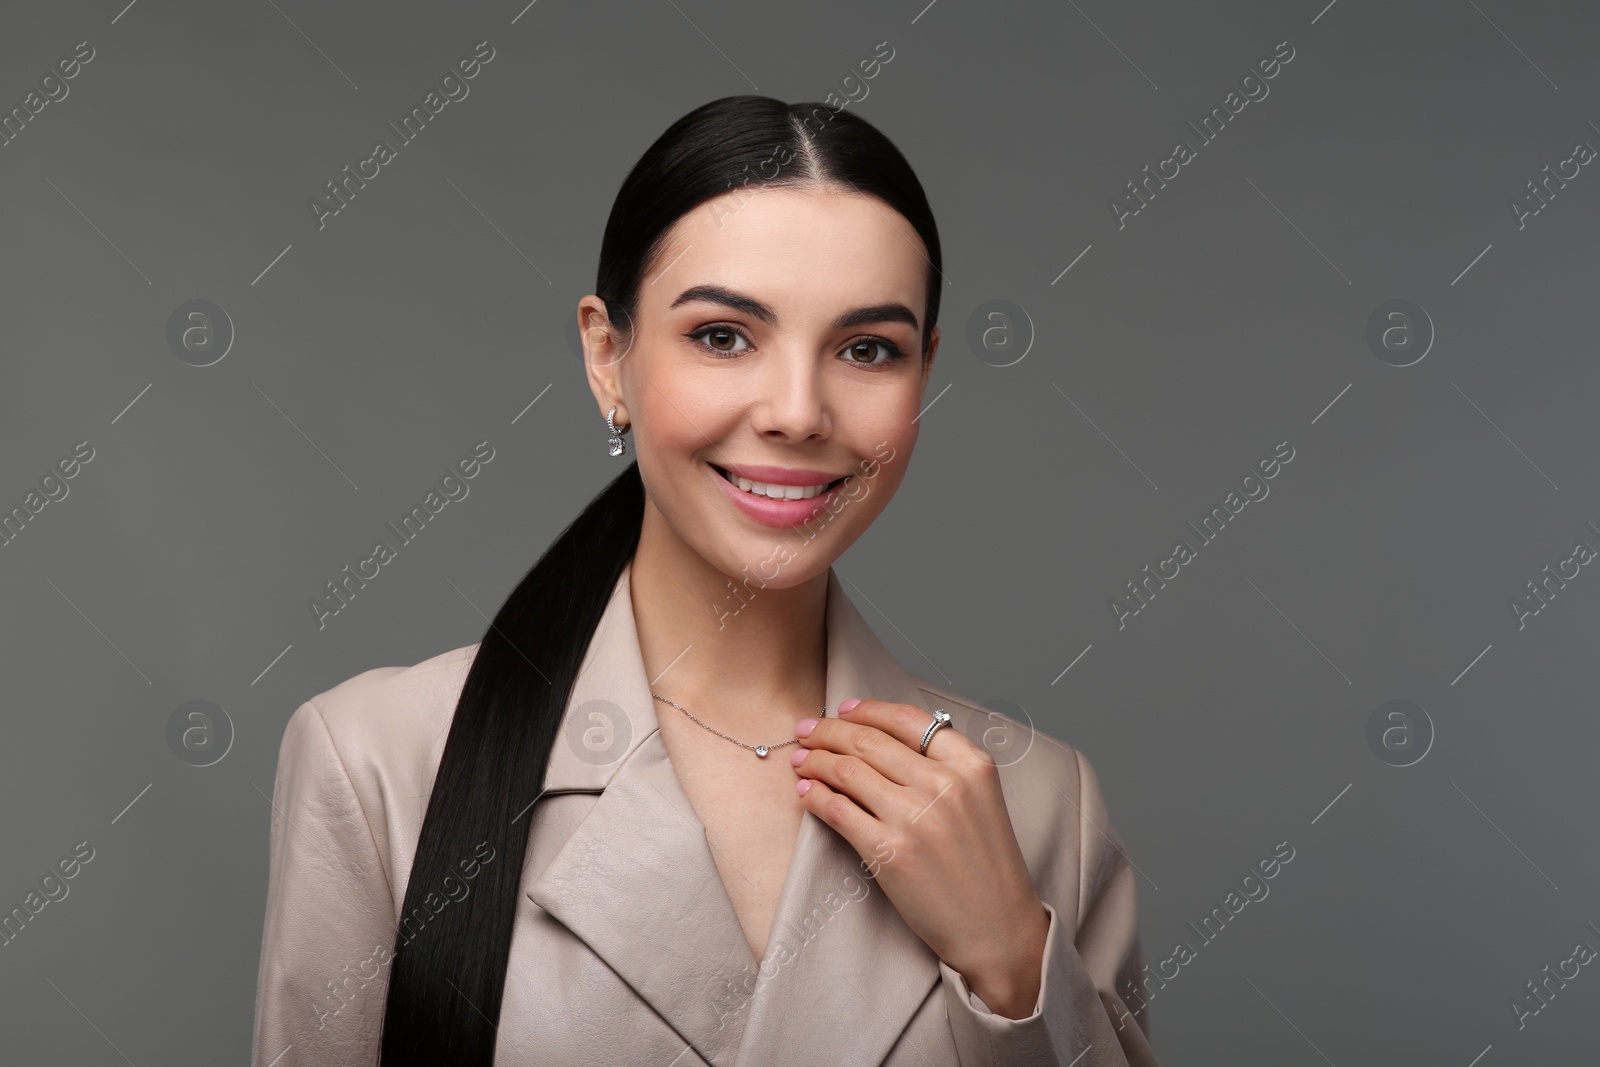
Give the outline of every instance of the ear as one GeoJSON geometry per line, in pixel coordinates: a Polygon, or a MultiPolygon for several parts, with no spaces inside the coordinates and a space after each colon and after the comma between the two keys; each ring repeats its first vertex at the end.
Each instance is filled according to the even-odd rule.
{"type": "Polygon", "coordinates": [[[937,351],[941,334],[938,326],[934,326],[930,332],[927,355],[924,363],[922,375],[922,385],[925,390],[931,372],[932,364],[937,351]]]}
{"type": "Polygon", "coordinates": [[[583,350],[586,375],[591,391],[599,405],[602,419],[614,404],[618,410],[615,419],[619,426],[630,422],[623,397],[620,371],[627,344],[611,323],[604,300],[593,294],[588,294],[578,302],[577,313],[580,340],[583,350]]]}

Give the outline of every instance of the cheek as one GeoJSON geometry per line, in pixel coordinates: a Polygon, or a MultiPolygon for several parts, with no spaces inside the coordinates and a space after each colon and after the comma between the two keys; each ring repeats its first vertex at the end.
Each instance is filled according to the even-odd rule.
{"type": "Polygon", "coordinates": [[[904,471],[903,459],[908,453],[901,450],[894,459],[887,462],[880,461],[859,479],[860,485],[855,489],[856,503],[866,515],[874,516],[882,510],[897,491],[903,479],[904,471]]]}
{"type": "MultiPolygon", "coordinates": [[[[919,414],[924,404],[933,399],[932,395],[924,396],[917,377],[906,375],[892,381],[871,383],[877,388],[862,388],[856,383],[847,381],[835,395],[833,405],[838,429],[842,430],[848,425],[852,437],[872,443],[886,440],[896,449],[900,449],[914,441],[920,425],[919,414]]],[[[872,454],[869,447],[861,450],[863,459],[872,454]]],[[[857,372],[856,377],[865,377],[865,373],[857,372]]]]}
{"type": "Polygon", "coordinates": [[[872,436],[872,445],[862,451],[863,458],[875,460],[884,470],[883,477],[893,477],[896,484],[906,468],[917,441],[922,423],[918,416],[918,404],[914,402],[879,424],[881,430],[872,436]]]}
{"type": "Polygon", "coordinates": [[[664,457],[691,454],[706,447],[709,439],[715,442],[728,413],[726,399],[717,397],[713,391],[701,386],[688,375],[668,373],[642,376],[633,391],[634,400],[630,406],[639,425],[635,429],[641,443],[640,453],[653,452],[664,457]]]}

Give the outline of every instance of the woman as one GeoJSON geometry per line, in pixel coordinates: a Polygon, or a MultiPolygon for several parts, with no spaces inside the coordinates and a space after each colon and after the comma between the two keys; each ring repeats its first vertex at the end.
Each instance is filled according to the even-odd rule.
{"type": "Polygon", "coordinates": [[[577,305],[588,376],[612,455],[638,455],[549,548],[506,601],[479,644],[352,678],[298,708],[286,727],[275,789],[269,890],[253,1047],[257,1065],[713,1064],[723,1067],[822,1063],[941,1067],[1157,1064],[1148,1041],[1133,881],[1089,762],[1071,748],[906,672],[873,635],[830,566],[887,506],[909,462],[938,335],[940,244],[920,183],[895,147],[860,117],[821,106],[739,95],[705,104],[670,126],[623,182],[604,233],[596,290],[577,305]]]}

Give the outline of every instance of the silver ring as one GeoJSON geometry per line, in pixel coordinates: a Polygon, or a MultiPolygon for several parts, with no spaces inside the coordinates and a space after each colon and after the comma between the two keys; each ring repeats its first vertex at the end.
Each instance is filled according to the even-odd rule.
{"type": "Polygon", "coordinates": [[[932,736],[940,727],[949,726],[952,718],[951,714],[941,707],[932,712],[934,719],[927,728],[922,736],[919,750],[919,754],[925,755],[932,736]]]}

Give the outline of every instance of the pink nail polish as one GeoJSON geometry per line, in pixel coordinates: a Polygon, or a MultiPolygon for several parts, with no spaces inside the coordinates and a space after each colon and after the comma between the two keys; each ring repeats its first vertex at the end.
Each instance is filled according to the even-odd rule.
{"type": "Polygon", "coordinates": [[[791,757],[791,763],[793,767],[798,767],[808,755],[810,750],[803,748],[797,748],[791,757]]]}
{"type": "Polygon", "coordinates": [[[808,779],[802,779],[797,784],[797,792],[801,797],[805,796],[812,784],[812,780],[808,779]]]}
{"type": "Polygon", "coordinates": [[[819,720],[812,718],[807,718],[799,721],[796,725],[796,736],[803,739],[808,738],[816,726],[819,720]]]}
{"type": "Polygon", "coordinates": [[[849,712],[862,702],[862,698],[854,698],[841,702],[838,710],[841,715],[849,712]]]}

